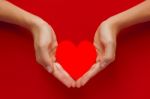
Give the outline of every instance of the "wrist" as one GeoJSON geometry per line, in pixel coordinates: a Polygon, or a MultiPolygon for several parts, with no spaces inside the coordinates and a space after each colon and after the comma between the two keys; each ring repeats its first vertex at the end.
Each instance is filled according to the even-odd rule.
{"type": "Polygon", "coordinates": [[[103,29],[107,29],[107,32],[111,33],[111,34],[115,40],[120,30],[118,26],[117,26],[115,22],[113,22],[110,18],[108,19],[107,19],[101,23],[100,27],[103,29]]]}
{"type": "Polygon", "coordinates": [[[109,18],[104,21],[105,24],[108,24],[113,31],[113,33],[117,36],[119,32],[120,32],[122,28],[119,21],[117,20],[119,19],[117,19],[113,16],[109,18]]]}
{"type": "Polygon", "coordinates": [[[127,27],[127,25],[125,21],[124,20],[120,18],[120,15],[117,15],[110,17],[106,20],[111,26],[113,28],[117,31],[117,34],[123,29],[127,27]]]}
{"type": "Polygon", "coordinates": [[[35,16],[33,20],[30,21],[30,24],[28,29],[30,30],[28,31],[32,31],[31,32],[34,37],[36,34],[40,33],[40,29],[41,31],[43,27],[47,25],[47,24],[44,20],[37,16],[35,16]]]}

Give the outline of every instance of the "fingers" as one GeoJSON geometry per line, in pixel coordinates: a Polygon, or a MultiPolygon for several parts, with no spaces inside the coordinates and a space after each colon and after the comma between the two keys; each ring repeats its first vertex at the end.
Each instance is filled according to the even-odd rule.
{"type": "Polygon", "coordinates": [[[43,49],[38,49],[38,50],[37,54],[38,52],[37,58],[38,56],[37,60],[38,58],[37,62],[38,62],[42,65],[43,65],[46,70],[50,73],[51,73],[60,81],[69,88],[71,87],[75,87],[75,82],[69,75],[61,66],[60,64],[56,63],[53,64],[54,61],[50,57],[48,50],[45,48],[41,48],[43,49]]]}
{"type": "Polygon", "coordinates": [[[93,65],[89,71],[85,73],[82,77],[78,79],[76,83],[76,87],[79,88],[82,86],[83,86],[93,77],[101,70],[100,66],[100,62],[97,62],[97,63],[93,65]]]}
{"type": "Polygon", "coordinates": [[[108,57],[107,55],[103,57],[105,58],[102,59],[102,61],[98,62],[92,66],[90,70],[84,74],[81,78],[77,80],[76,85],[77,88],[79,88],[83,86],[92,78],[98,73],[107,67],[110,63],[114,61],[114,58],[112,57],[115,57],[109,54],[111,56],[108,57]]]}
{"type": "Polygon", "coordinates": [[[71,87],[75,87],[75,82],[69,75],[62,67],[59,63],[55,63],[54,68],[54,70],[53,75],[60,81],[69,88],[71,87]]]}
{"type": "Polygon", "coordinates": [[[75,82],[69,75],[61,66],[59,63],[55,63],[54,68],[54,70],[53,75],[60,81],[69,88],[71,87],[75,87],[75,82]]]}
{"type": "Polygon", "coordinates": [[[113,36],[109,30],[110,29],[104,28],[100,30],[99,29],[96,31],[94,39],[94,43],[93,43],[96,49],[98,55],[96,61],[97,63],[92,66],[90,70],[83,75],[78,81],[77,79],[76,86],[79,88],[84,85],[93,77],[99,72],[102,70],[112,62],[115,60],[116,45],[115,36],[113,36]]]}

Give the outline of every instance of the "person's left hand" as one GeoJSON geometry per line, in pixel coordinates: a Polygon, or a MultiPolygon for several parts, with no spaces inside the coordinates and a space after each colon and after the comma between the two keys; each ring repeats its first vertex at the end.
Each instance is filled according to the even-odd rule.
{"type": "Polygon", "coordinates": [[[96,62],[90,69],[90,70],[85,73],[82,77],[78,79],[76,83],[76,87],[78,87],[78,88],[85,85],[87,82],[99,72],[105,68],[111,63],[115,60],[116,44],[116,40],[117,32],[118,32],[114,25],[111,25],[111,23],[106,21],[102,22],[101,24],[96,31],[94,38],[94,43],[93,43],[96,49],[97,53],[97,57],[96,62]]]}

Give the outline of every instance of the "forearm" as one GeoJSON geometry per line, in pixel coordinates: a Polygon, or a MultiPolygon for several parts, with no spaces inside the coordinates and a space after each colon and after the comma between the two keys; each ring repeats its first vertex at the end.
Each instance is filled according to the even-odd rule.
{"type": "MultiPolygon", "coordinates": [[[[123,29],[136,24],[145,22],[150,21],[150,0],[146,0],[148,1],[145,1],[132,8],[130,8],[130,9],[118,14],[107,19],[108,22],[114,25],[111,25],[115,28],[119,29],[117,30],[119,31],[123,29]]],[[[118,31],[117,33],[119,33],[118,31]]]]}
{"type": "Polygon", "coordinates": [[[18,25],[23,27],[29,30],[32,30],[33,27],[41,22],[42,22],[40,18],[20,8],[14,5],[7,1],[0,1],[0,21],[6,22],[18,25]]]}

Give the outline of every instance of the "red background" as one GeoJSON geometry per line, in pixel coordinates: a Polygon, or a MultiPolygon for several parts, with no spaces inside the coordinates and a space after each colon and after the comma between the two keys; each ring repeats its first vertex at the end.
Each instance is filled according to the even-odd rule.
{"type": "MultiPolygon", "coordinates": [[[[118,38],[117,54],[116,61],[112,64],[108,66],[105,70],[101,72],[96,76],[85,86],[79,89],[68,89],[58,81],[51,75],[46,72],[41,66],[36,63],[34,53],[33,43],[31,35],[29,35],[29,32],[17,26],[9,24],[4,23],[0,23],[0,99],[65,99],[98,99],[96,98],[105,99],[129,99],[133,98],[138,99],[150,99],[150,93],[149,95],[150,85],[150,60],[150,45],[149,47],[150,39],[150,23],[145,23],[131,27],[121,32],[118,38]]],[[[109,17],[115,14],[125,10],[141,2],[141,0],[76,0],[16,0],[9,0],[13,3],[19,6],[24,9],[36,14],[46,20],[50,24],[52,25],[57,35],[58,41],[60,42],[66,39],[68,39],[77,44],[84,39],[88,39],[92,42],[94,33],[99,24],[104,20],[109,17]]]]}

